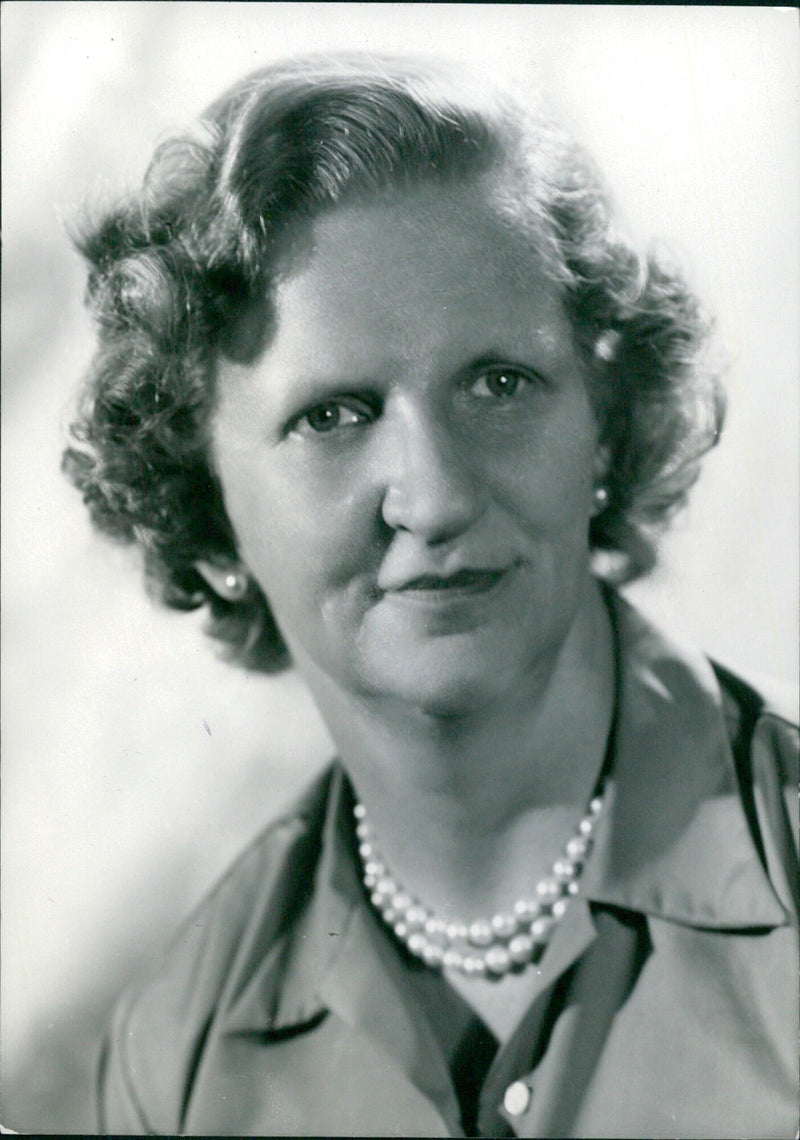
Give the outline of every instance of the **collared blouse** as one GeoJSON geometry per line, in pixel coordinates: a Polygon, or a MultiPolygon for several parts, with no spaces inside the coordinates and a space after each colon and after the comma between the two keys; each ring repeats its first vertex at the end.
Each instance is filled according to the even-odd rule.
{"type": "Polygon", "coordinates": [[[798,1128],[798,986],[797,727],[757,691],[695,653],[672,644],[618,597],[613,603],[621,654],[620,708],[614,757],[591,861],[541,961],[537,994],[502,1048],[445,981],[403,952],[374,914],[360,881],[352,831],[352,792],[342,767],[334,764],[296,805],[255,840],[183,928],[149,979],[121,1002],[103,1046],[99,1085],[101,1132],[332,1136],[336,1135],[582,1137],[794,1137],[798,1128]]]}

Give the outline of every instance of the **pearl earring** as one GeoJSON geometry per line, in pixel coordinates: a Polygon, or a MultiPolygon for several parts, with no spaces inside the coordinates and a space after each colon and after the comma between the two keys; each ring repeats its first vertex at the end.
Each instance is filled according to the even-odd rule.
{"type": "Polygon", "coordinates": [[[232,572],[225,575],[224,584],[229,596],[229,600],[240,600],[245,594],[247,587],[247,581],[244,574],[237,572],[232,572]]]}
{"type": "Polygon", "coordinates": [[[594,506],[597,513],[601,513],[607,507],[609,500],[609,493],[605,486],[599,485],[594,488],[593,495],[594,506]]]}

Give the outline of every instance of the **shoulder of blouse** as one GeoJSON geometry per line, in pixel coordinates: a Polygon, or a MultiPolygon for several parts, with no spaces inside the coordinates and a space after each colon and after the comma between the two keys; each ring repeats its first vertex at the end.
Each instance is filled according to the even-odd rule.
{"type": "Polygon", "coordinates": [[[231,984],[241,990],[255,969],[280,950],[286,932],[311,893],[333,766],[316,778],[308,790],[250,843],[212,890],[184,922],[142,981],[123,994],[102,1047],[98,1077],[98,1115],[101,1132],[180,1133],[186,1091],[191,1085],[200,1052],[217,1015],[235,1000],[231,984]]]}
{"type": "Polygon", "coordinates": [[[771,751],[785,780],[796,786],[800,777],[800,687],[791,682],[770,677],[756,676],[743,677],[712,661],[722,699],[722,708],[734,752],[739,742],[754,748],[767,741],[771,742],[771,751]]]}
{"type": "Polygon", "coordinates": [[[764,677],[743,679],[715,663],[714,668],[720,687],[723,708],[745,807],[755,822],[757,845],[762,862],[787,912],[796,919],[800,911],[800,818],[798,810],[798,787],[800,783],[800,730],[798,726],[800,699],[798,688],[791,683],[764,677]]]}

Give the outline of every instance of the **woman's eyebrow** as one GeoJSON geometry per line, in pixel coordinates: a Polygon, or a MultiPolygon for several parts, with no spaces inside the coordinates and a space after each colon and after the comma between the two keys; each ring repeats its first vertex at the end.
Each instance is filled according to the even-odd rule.
{"type": "Polygon", "coordinates": [[[530,344],[524,346],[517,344],[512,347],[493,347],[468,357],[453,373],[456,379],[474,375],[485,369],[507,366],[513,368],[545,375],[549,375],[558,365],[559,361],[547,347],[530,344]]]}
{"type": "Polygon", "coordinates": [[[286,393],[286,402],[293,403],[299,400],[304,402],[326,398],[340,394],[364,394],[378,391],[388,386],[388,380],[375,377],[374,373],[353,374],[333,373],[329,376],[319,376],[304,374],[291,384],[286,393]]]}
{"type": "Polygon", "coordinates": [[[487,368],[505,365],[520,367],[526,367],[525,358],[530,354],[498,349],[491,349],[469,358],[459,371],[469,372],[487,368]]]}

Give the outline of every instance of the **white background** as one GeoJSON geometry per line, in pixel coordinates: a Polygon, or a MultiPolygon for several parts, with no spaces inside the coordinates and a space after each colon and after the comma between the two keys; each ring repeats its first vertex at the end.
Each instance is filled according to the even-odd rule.
{"type": "Polygon", "coordinates": [[[143,598],[135,557],[92,536],[79,499],[58,474],[69,401],[91,352],[91,330],[81,307],[83,271],[64,233],[85,197],[103,201],[140,178],[156,140],[186,122],[230,82],[272,58],[310,49],[446,52],[521,88],[540,82],[604,168],[626,222],[640,237],[662,237],[683,257],[700,292],[716,313],[729,358],[730,415],[723,445],[710,459],[691,506],[664,548],[661,570],[631,593],[648,609],[736,670],[797,677],[797,485],[800,128],[797,13],[787,9],[493,5],[50,3],[7,2],[3,9],[4,218],[3,307],[4,436],[3,455],[3,1123],[19,1130],[89,1128],[87,1072],[105,1005],[245,842],[327,754],[326,735],[296,678],[258,679],[217,663],[195,617],[161,613],[143,598]]]}

